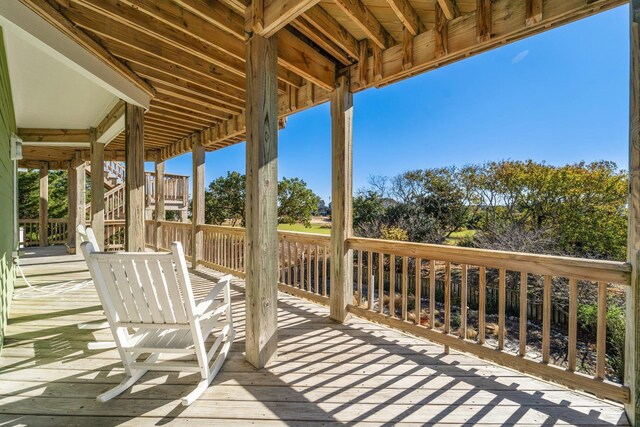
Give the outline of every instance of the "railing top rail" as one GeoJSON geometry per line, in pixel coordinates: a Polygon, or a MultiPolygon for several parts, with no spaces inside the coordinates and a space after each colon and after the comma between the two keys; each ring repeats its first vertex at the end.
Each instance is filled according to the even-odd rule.
{"type": "Polygon", "coordinates": [[[346,240],[349,249],[364,250],[369,250],[382,253],[436,260],[492,268],[504,268],[510,271],[526,272],[533,274],[548,275],[628,285],[630,283],[631,265],[623,262],[596,260],[548,255],[543,255],[440,245],[353,237],[346,240]]]}
{"type": "Polygon", "coordinates": [[[191,223],[186,223],[175,221],[159,221],[157,222],[164,226],[166,225],[181,228],[187,228],[191,229],[192,225],[191,223]]]}
{"type": "MultiPolygon", "coordinates": [[[[34,223],[39,223],[39,219],[37,218],[19,218],[19,223],[23,223],[27,224],[34,223]]],[[[48,218],[47,222],[50,223],[65,223],[69,220],[66,218],[48,218]]]]}
{"type": "Polygon", "coordinates": [[[239,235],[245,235],[245,228],[241,227],[226,226],[218,225],[203,224],[199,224],[198,229],[205,231],[214,231],[223,233],[227,233],[239,235]]]}
{"type": "Polygon", "coordinates": [[[302,241],[306,243],[318,244],[325,245],[330,245],[331,240],[331,236],[323,234],[302,232],[286,231],[279,230],[278,233],[279,237],[281,237],[285,240],[298,241],[302,241]]]}
{"type": "MultiPolygon", "coordinates": [[[[167,177],[190,178],[190,175],[181,174],[169,173],[165,173],[164,175],[166,180],[167,177]]],[[[144,171],[145,175],[155,175],[155,172],[153,171],[144,171]]]]}

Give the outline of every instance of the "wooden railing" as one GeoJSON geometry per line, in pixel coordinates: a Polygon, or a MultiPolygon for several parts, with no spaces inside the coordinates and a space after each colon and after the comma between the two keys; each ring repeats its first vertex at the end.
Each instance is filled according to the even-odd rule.
{"type": "Polygon", "coordinates": [[[125,220],[105,220],[104,243],[104,251],[110,251],[125,250],[125,220]]]}
{"type": "MultiPolygon", "coordinates": [[[[191,256],[192,246],[191,242],[192,236],[192,224],[170,221],[160,221],[159,223],[162,227],[162,240],[158,246],[158,249],[168,251],[172,242],[177,241],[182,243],[184,252],[187,259],[191,260],[191,256]]],[[[147,223],[153,223],[153,221],[149,221],[147,223]]]]}
{"type": "MultiPolygon", "coordinates": [[[[607,349],[607,312],[610,307],[609,295],[623,292],[629,284],[631,268],[627,263],[602,261],[361,238],[349,238],[346,243],[354,255],[354,298],[348,309],[353,314],[442,344],[447,352],[452,349],[470,353],[508,367],[620,402],[629,401],[629,388],[608,380],[607,349]],[[579,342],[578,309],[585,304],[596,306],[596,342],[579,342]],[[567,328],[564,332],[553,320],[555,311],[565,312],[567,328]],[[542,321],[531,315],[531,302],[542,304],[542,321]],[[512,314],[507,312],[507,299],[517,297],[517,305],[511,305],[512,314]],[[496,304],[488,295],[497,295],[496,304]]],[[[324,304],[330,302],[330,236],[279,231],[279,250],[280,290],[324,304]]],[[[244,278],[245,254],[245,232],[243,228],[202,225],[197,228],[204,233],[203,259],[196,263],[244,278]]],[[[163,229],[163,249],[168,249],[170,241],[181,241],[186,250],[191,251],[191,224],[161,222],[163,229]]],[[[146,243],[153,244],[151,236],[146,243]]]]}
{"type": "MultiPolygon", "coordinates": [[[[49,218],[47,225],[47,241],[49,245],[60,244],[65,244],[68,240],[68,233],[67,218],[49,218]]],[[[21,243],[26,247],[33,246],[38,246],[40,243],[40,226],[39,219],[19,219],[19,224],[23,229],[23,238],[21,243]]]]}
{"type": "Polygon", "coordinates": [[[605,380],[607,353],[606,342],[608,287],[629,285],[631,267],[625,263],[517,253],[359,238],[350,238],[346,243],[354,252],[355,265],[354,269],[355,297],[348,310],[357,315],[443,344],[447,351],[451,348],[474,354],[512,368],[622,402],[629,400],[629,389],[605,380]],[[595,348],[595,368],[591,374],[579,373],[577,348],[579,295],[594,295],[597,306],[597,336],[595,348]],[[566,347],[554,350],[562,353],[560,357],[552,358],[552,340],[557,344],[557,333],[552,334],[552,308],[555,303],[565,305],[568,313],[568,328],[566,347]],[[532,327],[527,320],[528,298],[541,298],[543,306],[543,321],[540,329],[535,331],[541,335],[540,347],[528,348],[532,327]],[[515,317],[519,321],[507,323],[506,304],[506,287],[519,289],[519,313],[515,317]],[[479,291],[477,310],[470,310],[468,303],[471,284],[479,291]],[[487,307],[487,289],[497,290],[498,307],[487,307]],[[462,293],[454,299],[451,290],[456,281],[462,293]],[[444,291],[440,296],[436,292],[438,282],[442,283],[444,291]],[[518,343],[514,346],[506,346],[507,337],[510,343],[518,343]]]}
{"type": "MultiPolygon", "coordinates": [[[[179,203],[184,206],[187,206],[189,201],[189,177],[185,175],[171,174],[164,174],[164,188],[165,202],[170,203],[179,203]]],[[[154,172],[145,172],[145,193],[147,200],[147,206],[155,202],[156,194],[156,178],[154,172]]]]}

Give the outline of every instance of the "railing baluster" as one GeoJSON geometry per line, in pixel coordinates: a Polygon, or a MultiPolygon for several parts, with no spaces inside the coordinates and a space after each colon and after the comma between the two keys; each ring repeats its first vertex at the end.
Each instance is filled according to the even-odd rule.
{"type": "Polygon", "coordinates": [[[430,259],[430,267],[429,278],[430,282],[429,297],[429,328],[435,329],[435,298],[436,292],[435,294],[436,278],[436,264],[434,259],[430,259]]]}
{"type": "Polygon", "coordinates": [[[499,289],[498,302],[499,306],[498,321],[498,350],[503,350],[506,332],[506,271],[503,267],[499,271],[499,289]]]}
{"type": "Polygon", "coordinates": [[[362,249],[357,252],[358,261],[357,262],[357,296],[358,306],[362,306],[362,295],[363,291],[362,290],[363,286],[362,277],[362,249]]]}
{"type": "Polygon", "coordinates": [[[384,254],[379,252],[378,257],[378,264],[379,262],[378,271],[378,309],[379,313],[383,313],[384,287],[384,254]]]}
{"type": "Polygon", "coordinates": [[[395,302],[395,277],[396,257],[394,254],[390,254],[390,258],[389,281],[389,313],[391,317],[396,317],[395,302]]]}
{"type": "Polygon", "coordinates": [[[467,265],[462,263],[461,268],[461,289],[460,293],[461,297],[461,320],[459,336],[465,340],[467,336],[467,313],[468,303],[467,290],[468,286],[467,269],[467,265]]]}
{"type": "Polygon", "coordinates": [[[404,256],[402,260],[402,266],[403,264],[402,271],[402,319],[407,322],[408,318],[408,257],[404,256]]]}
{"type": "Polygon", "coordinates": [[[552,281],[552,277],[546,274],[544,277],[543,302],[543,316],[542,351],[542,355],[543,363],[548,363],[550,358],[550,340],[551,318],[551,303],[552,281]]]}
{"type": "Polygon", "coordinates": [[[294,266],[293,270],[294,280],[294,286],[298,288],[300,288],[299,282],[298,279],[298,246],[297,242],[293,242],[293,250],[294,266]]]}
{"type": "Polygon", "coordinates": [[[478,327],[478,341],[480,344],[484,344],[486,331],[485,329],[486,309],[486,267],[479,267],[479,304],[478,327]]]}
{"type": "Polygon", "coordinates": [[[372,251],[369,250],[367,256],[368,254],[367,263],[367,289],[368,297],[367,308],[371,311],[373,308],[374,291],[373,293],[374,286],[373,281],[373,276],[372,251]]]}
{"type": "MultiPolygon", "coordinates": [[[[444,301],[444,320],[443,333],[448,335],[450,333],[451,317],[451,263],[447,261],[445,264],[444,301]]],[[[445,354],[449,354],[449,346],[445,345],[444,350],[445,354]]]]}
{"type": "Polygon", "coordinates": [[[568,338],[568,370],[573,372],[576,368],[577,332],[578,284],[577,279],[573,278],[569,278],[569,315],[568,338]]]}
{"type": "Polygon", "coordinates": [[[519,314],[520,312],[519,327],[519,354],[522,358],[526,356],[526,344],[527,322],[527,304],[528,306],[527,297],[527,272],[520,272],[520,307],[519,314]]]}
{"type": "Polygon", "coordinates": [[[601,380],[605,378],[606,358],[606,335],[607,317],[606,319],[607,311],[607,284],[604,282],[598,282],[598,286],[597,333],[597,345],[596,350],[597,356],[596,377],[601,380]]]}
{"type": "Polygon", "coordinates": [[[306,268],[307,278],[307,291],[311,292],[311,244],[307,244],[306,247],[307,264],[306,268]]]}
{"type": "Polygon", "coordinates": [[[317,243],[315,246],[314,262],[315,260],[314,281],[314,292],[319,295],[320,294],[319,281],[319,246],[317,243]]]}
{"type": "Polygon", "coordinates": [[[416,258],[415,281],[415,294],[414,319],[416,324],[421,325],[421,300],[422,276],[421,278],[422,258],[416,258]]]}
{"type": "Polygon", "coordinates": [[[328,271],[328,248],[327,246],[323,246],[324,261],[323,264],[323,295],[327,297],[327,293],[328,271]]]}

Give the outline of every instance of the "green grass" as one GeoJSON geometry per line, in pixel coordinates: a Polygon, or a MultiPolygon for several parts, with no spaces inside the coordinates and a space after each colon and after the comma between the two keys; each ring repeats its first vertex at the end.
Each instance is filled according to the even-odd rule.
{"type": "Polygon", "coordinates": [[[327,227],[320,225],[316,224],[312,224],[309,228],[306,227],[302,224],[295,224],[291,225],[287,224],[279,224],[277,229],[284,231],[290,231],[299,232],[314,233],[319,234],[330,235],[331,229],[327,227]]]}
{"type": "Polygon", "coordinates": [[[450,235],[447,239],[446,243],[450,245],[455,245],[461,240],[472,237],[476,232],[476,230],[460,230],[462,231],[455,232],[450,235]]]}

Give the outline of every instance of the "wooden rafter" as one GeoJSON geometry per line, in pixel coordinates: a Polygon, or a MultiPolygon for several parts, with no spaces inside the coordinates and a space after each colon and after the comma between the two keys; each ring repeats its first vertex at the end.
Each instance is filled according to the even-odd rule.
{"type": "Polygon", "coordinates": [[[120,100],[105,117],[96,128],[96,139],[101,140],[102,136],[106,134],[124,115],[125,107],[125,102],[120,100]]]}
{"type": "Polygon", "coordinates": [[[377,45],[383,49],[389,47],[392,43],[392,38],[387,31],[376,18],[360,0],[335,0],[335,4],[339,6],[342,11],[356,24],[360,27],[363,32],[377,45]]]}
{"type": "Polygon", "coordinates": [[[407,30],[414,36],[424,31],[425,27],[415,10],[408,0],[387,0],[388,4],[407,30]]]}
{"type": "Polygon", "coordinates": [[[18,135],[24,143],[67,143],[71,145],[82,143],[89,143],[89,129],[49,129],[27,128],[18,128],[18,135]]]}
{"type": "Polygon", "coordinates": [[[253,30],[257,34],[265,37],[269,37],[273,35],[307,10],[317,4],[320,0],[264,0],[257,2],[262,8],[259,18],[255,20],[253,30]]]}
{"type": "Polygon", "coordinates": [[[451,20],[457,18],[460,14],[460,12],[456,2],[456,0],[437,0],[437,4],[438,4],[447,20],[451,20]]]}
{"type": "Polygon", "coordinates": [[[311,25],[315,27],[317,31],[321,33],[343,50],[353,58],[357,58],[358,54],[358,41],[341,25],[321,7],[317,6],[306,11],[303,16],[311,25]]]}

